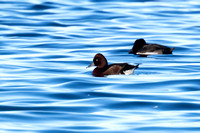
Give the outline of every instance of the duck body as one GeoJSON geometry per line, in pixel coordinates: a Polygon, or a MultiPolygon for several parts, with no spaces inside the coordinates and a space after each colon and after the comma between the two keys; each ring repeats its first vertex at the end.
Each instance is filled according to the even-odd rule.
{"type": "Polygon", "coordinates": [[[162,54],[172,54],[172,52],[174,49],[175,48],[171,48],[158,44],[153,44],[145,43],[147,42],[143,39],[137,39],[134,44],[134,45],[130,51],[129,52],[130,55],[131,53],[136,55],[145,56],[151,55],[162,54]]]}
{"type": "Polygon", "coordinates": [[[127,64],[128,63],[120,63],[116,64],[112,64],[104,67],[105,68],[100,68],[96,67],[93,71],[92,74],[95,76],[99,77],[103,77],[109,75],[121,75],[119,74],[129,75],[133,73],[134,69],[138,68],[138,65],[135,66],[127,64]]]}
{"type": "Polygon", "coordinates": [[[94,56],[93,63],[88,67],[96,65],[97,67],[93,70],[92,74],[97,77],[103,77],[109,75],[117,75],[122,74],[129,75],[133,73],[135,69],[137,69],[139,65],[139,64],[135,66],[134,65],[130,65],[127,63],[120,63],[112,64],[108,65],[106,58],[101,54],[99,53],[94,56]]]}

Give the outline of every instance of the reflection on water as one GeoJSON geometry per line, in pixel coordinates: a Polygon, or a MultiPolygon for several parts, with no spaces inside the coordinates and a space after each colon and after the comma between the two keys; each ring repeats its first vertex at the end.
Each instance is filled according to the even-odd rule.
{"type": "Polygon", "coordinates": [[[85,132],[105,133],[160,132],[200,132],[199,116],[200,106],[199,100],[200,66],[199,24],[200,2],[193,0],[176,1],[150,0],[82,0],[75,1],[71,0],[65,1],[61,0],[57,1],[33,1],[35,0],[17,2],[17,1],[10,0],[8,1],[1,1],[0,18],[0,29],[1,33],[0,40],[0,59],[1,63],[0,70],[0,132],[41,133],[76,133],[85,132]],[[93,56],[97,53],[103,53],[110,63],[126,62],[132,64],[141,63],[140,68],[136,70],[134,75],[119,75],[109,76],[105,78],[94,77],[91,75],[93,68],[85,69],[92,62],[93,56]],[[133,55],[129,55],[128,52],[132,47],[134,41],[139,38],[143,38],[150,42],[162,44],[171,47],[175,47],[174,55],[157,55],[144,58],[133,55]]]}

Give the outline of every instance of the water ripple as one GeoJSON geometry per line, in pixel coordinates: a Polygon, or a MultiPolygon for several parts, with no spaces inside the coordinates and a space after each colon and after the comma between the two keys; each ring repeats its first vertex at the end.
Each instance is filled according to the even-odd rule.
{"type": "Polygon", "coordinates": [[[152,0],[79,0],[75,1],[71,0],[65,1],[61,0],[55,1],[49,0],[37,1],[33,0],[25,1],[19,1],[10,0],[6,1],[0,1],[1,6],[0,13],[0,29],[1,33],[0,40],[0,59],[1,63],[0,72],[0,132],[5,133],[28,133],[89,133],[93,132],[98,133],[114,133],[151,132],[149,133],[184,132],[197,133],[200,131],[199,124],[199,113],[200,109],[199,96],[200,70],[199,21],[199,12],[200,2],[193,0],[162,1],[152,0]],[[132,64],[140,63],[140,66],[133,75],[114,75],[102,78],[92,76],[92,72],[94,68],[85,69],[92,62],[93,56],[97,53],[103,53],[106,57],[109,63],[115,63],[126,62],[132,64]],[[127,54],[134,42],[137,38],[144,38],[147,42],[162,44],[171,47],[175,47],[173,55],[157,55],[144,58],[127,54]]]}

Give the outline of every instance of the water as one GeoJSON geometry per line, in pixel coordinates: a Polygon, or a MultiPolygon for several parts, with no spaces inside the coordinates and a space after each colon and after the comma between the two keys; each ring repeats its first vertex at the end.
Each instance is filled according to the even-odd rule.
{"type": "Polygon", "coordinates": [[[1,64],[0,69],[0,133],[7,133],[122,133],[161,133],[176,132],[187,133],[200,132],[200,44],[200,2],[196,0],[83,0],[70,0],[66,1],[62,0],[55,1],[37,0],[23,0],[19,2],[12,0],[0,0],[0,19],[0,60],[1,64]],[[93,77],[91,73],[94,68],[85,69],[92,62],[93,56],[97,53],[101,53],[105,55],[109,63],[113,63],[126,62],[132,64],[141,63],[140,68],[135,71],[134,75],[125,76],[121,75],[109,76],[105,78],[93,77]],[[157,43],[176,48],[173,55],[157,55],[144,58],[128,54],[134,41],[139,38],[143,38],[149,42],[157,43]]]}

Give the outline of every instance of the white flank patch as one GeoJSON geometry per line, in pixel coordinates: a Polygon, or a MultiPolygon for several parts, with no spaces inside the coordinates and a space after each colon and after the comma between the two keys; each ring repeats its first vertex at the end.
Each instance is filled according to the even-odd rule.
{"type": "Polygon", "coordinates": [[[160,53],[154,52],[146,52],[144,53],[138,52],[135,54],[142,55],[156,55],[160,53]]]}
{"type": "Polygon", "coordinates": [[[134,73],[132,72],[136,69],[132,68],[134,69],[130,69],[122,72],[126,75],[130,75],[134,73]]]}

